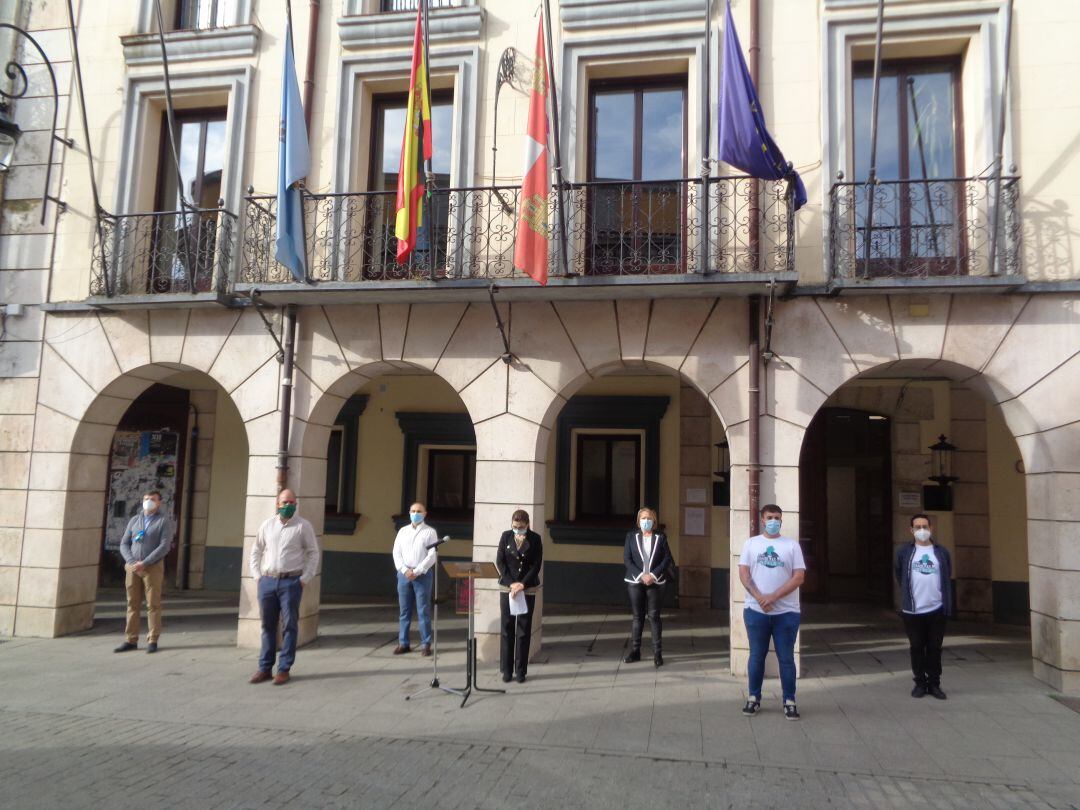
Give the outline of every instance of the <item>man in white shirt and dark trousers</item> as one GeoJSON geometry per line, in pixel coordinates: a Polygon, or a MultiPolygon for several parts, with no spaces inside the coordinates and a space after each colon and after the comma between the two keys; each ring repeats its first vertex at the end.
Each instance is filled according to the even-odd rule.
{"type": "Polygon", "coordinates": [[[303,588],[316,574],[319,561],[319,548],[311,522],[296,514],[298,500],[291,490],[283,489],[277,497],[277,515],[265,521],[260,527],[250,553],[249,565],[251,574],[257,583],[257,592],[261,615],[262,635],[258,669],[249,681],[254,684],[269,680],[277,651],[277,634],[280,618],[284,616],[282,649],[277,659],[277,674],[273,676],[274,684],[280,685],[288,682],[296,651],[299,619],[299,611],[303,588]]]}
{"type": "Polygon", "coordinates": [[[739,562],[739,576],[745,591],[743,616],[749,644],[748,679],[748,698],[743,710],[743,715],[754,716],[760,708],[765,661],[771,638],[779,665],[785,719],[797,721],[800,717],[795,701],[796,675],[794,648],[801,620],[799,589],[805,577],[805,564],[798,540],[780,536],[782,510],[776,504],[767,504],[760,509],[764,532],[746,540],[739,562]]]}
{"type": "Polygon", "coordinates": [[[911,664],[915,685],[911,692],[912,698],[922,698],[928,693],[938,700],[946,700],[946,695],[940,687],[941,666],[941,654],[947,618],[953,614],[951,579],[951,560],[948,550],[933,542],[930,521],[926,514],[916,514],[910,520],[913,542],[897,549],[893,571],[900,587],[901,614],[909,641],[911,664]]]}
{"type": "Polygon", "coordinates": [[[414,603],[419,622],[423,656],[430,656],[432,639],[431,606],[431,596],[437,558],[435,546],[438,542],[438,536],[434,529],[426,524],[426,506],[418,501],[410,506],[409,522],[398,531],[393,546],[393,559],[396,571],[399,603],[399,632],[398,645],[392,653],[396,656],[411,651],[409,636],[414,603]]]}

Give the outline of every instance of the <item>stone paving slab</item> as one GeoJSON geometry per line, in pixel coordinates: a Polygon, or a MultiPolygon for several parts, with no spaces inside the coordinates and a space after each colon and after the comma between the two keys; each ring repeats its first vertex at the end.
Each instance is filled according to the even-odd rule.
{"type": "MultiPolygon", "coordinates": [[[[767,681],[764,712],[751,720],[739,714],[745,686],[728,675],[726,614],[673,612],[665,618],[665,668],[620,663],[629,621],[617,610],[547,606],[544,652],[525,685],[509,684],[507,695],[476,694],[462,710],[454,698],[426,687],[432,659],[392,655],[397,611],[391,604],[327,606],[320,640],[300,651],[290,685],[247,685],[256,655],[235,646],[235,596],[168,599],[161,652],[112,654],[122,626],[119,598],[99,602],[97,626],[83,635],[54,640],[10,639],[0,644],[0,807],[354,807],[793,807],[1080,807],[1080,718],[1031,676],[1026,634],[967,625],[950,628],[943,681],[949,701],[911,700],[904,639],[894,616],[865,611],[861,625],[845,612],[808,608],[804,618],[800,724],[783,721],[777,682],[767,681]]],[[[463,680],[464,619],[454,616],[441,629],[440,675],[447,686],[463,680]]],[[[484,666],[482,684],[499,687],[496,667],[484,666]]]]}

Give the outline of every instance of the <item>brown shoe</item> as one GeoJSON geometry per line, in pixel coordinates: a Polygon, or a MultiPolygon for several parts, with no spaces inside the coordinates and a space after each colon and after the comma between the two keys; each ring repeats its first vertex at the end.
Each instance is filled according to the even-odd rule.
{"type": "Polygon", "coordinates": [[[261,670],[257,670],[255,674],[251,676],[249,683],[256,684],[270,680],[272,676],[270,672],[261,670]]]}
{"type": "Polygon", "coordinates": [[[430,657],[432,654],[431,645],[424,645],[421,650],[421,655],[424,657],[430,657]]]}
{"type": "Polygon", "coordinates": [[[411,647],[407,645],[399,645],[393,650],[393,655],[399,655],[411,652],[411,647]]]}
{"type": "Polygon", "coordinates": [[[275,676],[274,674],[273,681],[274,685],[282,685],[286,683],[290,680],[290,674],[288,670],[282,671],[279,670],[275,676]]]}

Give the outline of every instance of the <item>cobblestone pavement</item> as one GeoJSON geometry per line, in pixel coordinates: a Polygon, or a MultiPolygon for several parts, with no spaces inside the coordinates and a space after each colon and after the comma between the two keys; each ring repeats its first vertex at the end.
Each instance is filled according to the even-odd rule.
{"type": "MultiPolygon", "coordinates": [[[[118,602],[99,603],[98,624],[90,633],[54,641],[14,639],[0,644],[0,808],[36,808],[489,807],[811,807],[1080,808],[1080,719],[1030,676],[1025,634],[958,627],[950,633],[943,685],[951,692],[949,701],[911,700],[903,640],[888,613],[852,621],[850,611],[805,615],[799,724],[782,720],[775,691],[766,697],[766,711],[751,720],[741,717],[742,684],[727,675],[725,614],[672,615],[666,620],[664,669],[618,663],[626,637],[625,616],[595,609],[549,611],[545,619],[545,650],[525,685],[511,684],[508,695],[477,695],[461,710],[455,698],[430,690],[403,701],[430,680],[429,659],[391,655],[397,612],[389,605],[327,605],[320,641],[300,651],[291,684],[249,686],[255,653],[235,648],[235,599],[173,598],[166,605],[167,626],[159,654],[111,654],[120,630],[118,602]]],[[[461,681],[462,621],[455,618],[441,635],[443,683],[461,681]]],[[[490,666],[480,680],[494,687],[490,666]]]]}

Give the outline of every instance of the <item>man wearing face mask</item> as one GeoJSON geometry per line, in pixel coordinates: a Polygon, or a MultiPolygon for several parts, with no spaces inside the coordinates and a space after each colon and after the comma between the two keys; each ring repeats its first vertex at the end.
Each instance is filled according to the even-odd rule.
{"type": "Polygon", "coordinates": [[[164,579],[165,557],[171,548],[173,537],[172,521],[161,507],[162,499],[160,492],[154,490],[143,494],[142,513],[131,518],[120,543],[120,551],[125,563],[125,582],[127,598],[127,615],[124,642],[113,651],[119,653],[136,649],[140,628],[140,610],[144,595],[147,605],[147,653],[156,653],[161,629],[161,602],[164,579]]]}
{"type": "Polygon", "coordinates": [[[316,574],[319,562],[319,546],[311,523],[297,514],[297,498],[292,490],[282,489],[277,498],[276,507],[277,514],[263,522],[258,531],[250,553],[249,570],[257,585],[257,594],[261,616],[261,645],[258,668],[249,682],[255,684],[270,680],[275,658],[277,657],[277,673],[272,677],[275,685],[287,684],[295,658],[298,633],[300,604],[304,587],[316,574]],[[282,617],[282,650],[277,656],[277,631],[282,617]]]}
{"type": "Polygon", "coordinates": [[[501,652],[500,659],[503,682],[510,682],[516,675],[517,683],[524,683],[526,679],[531,637],[531,625],[543,554],[541,536],[529,528],[530,516],[525,510],[518,509],[512,514],[511,529],[501,534],[496,555],[496,566],[500,574],[499,583],[504,589],[500,594],[501,620],[501,652]],[[514,616],[510,609],[510,597],[524,591],[527,610],[525,614],[514,616]]]}
{"type": "Polygon", "coordinates": [[[414,603],[420,629],[423,656],[430,656],[432,639],[431,606],[431,596],[437,558],[435,547],[438,537],[436,531],[425,523],[427,509],[423,503],[417,502],[410,505],[409,522],[398,531],[393,546],[393,559],[397,575],[397,586],[399,602],[399,633],[398,644],[392,654],[400,655],[411,651],[409,636],[414,603]]]}
{"type": "Polygon", "coordinates": [[[911,692],[912,698],[922,698],[928,693],[938,700],[946,700],[946,695],[940,687],[941,666],[941,654],[947,618],[953,614],[951,579],[951,560],[948,550],[933,542],[930,521],[926,514],[918,514],[911,518],[910,525],[913,541],[900,547],[895,556],[894,573],[901,593],[901,614],[909,641],[911,664],[915,685],[911,692]]]}
{"type": "Polygon", "coordinates": [[[782,510],[776,504],[767,504],[760,509],[764,532],[748,539],[745,544],[739,561],[739,576],[745,591],[743,614],[749,646],[748,677],[748,698],[743,710],[743,715],[754,716],[760,708],[766,656],[772,639],[779,666],[785,718],[792,721],[801,719],[795,702],[796,674],[794,647],[801,620],[799,589],[805,578],[805,564],[799,543],[793,539],[781,536],[782,510]]]}

